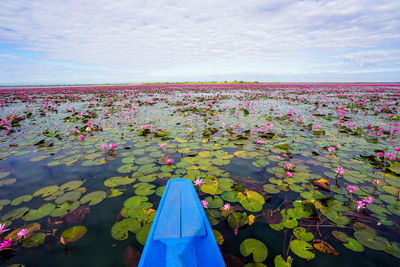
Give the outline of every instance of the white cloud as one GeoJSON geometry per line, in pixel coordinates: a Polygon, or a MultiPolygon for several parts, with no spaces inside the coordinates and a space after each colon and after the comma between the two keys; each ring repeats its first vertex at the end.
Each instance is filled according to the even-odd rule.
{"type": "MultiPolygon", "coordinates": [[[[51,0],[29,1],[17,1],[5,0],[0,2],[0,43],[9,44],[19,49],[37,52],[36,59],[60,63],[60,68],[51,67],[51,72],[61,79],[78,79],[67,75],[63,71],[76,72],[80,78],[85,73],[98,79],[99,67],[105,67],[100,73],[109,74],[110,79],[124,81],[125,79],[142,81],[164,77],[181,80],[191,77],[213,75],[237,75],[255,73],[303,74],[323,70],[330,73],[343,69],[362,72],[377,65],[385,65],[389,69],[399,68],[400,18],[400,2],[396,0],[388,1],[356,0],[328,1],[297,1],[285,0],[265,1],[145,1],[102,1],[98,0],[82,1],[57,1],[51,0]],[[62,64],[66,62],[77,64],[78,69],[68,70],[62,64]],[[371,48],[382,53],[372,53],[371,48]]],[[[46,68],[39,66],[40,71],[26,69],[21,64],[12,66],[26,72],[33,78],[46,76],[46,68]]],[[[37,62],[24,65],[37,66],[37,62]]]]}

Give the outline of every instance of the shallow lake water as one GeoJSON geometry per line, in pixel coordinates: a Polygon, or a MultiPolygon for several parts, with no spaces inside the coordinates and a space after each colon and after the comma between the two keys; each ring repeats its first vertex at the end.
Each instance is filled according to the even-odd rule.
{"type": "Polygon", "coordinates": [[[0,250],[2,265],[22,264],[29,266],[134,266],[138,258],[129,257],[129,251],[141,252],[165,185],[169,179],[182,177],[204,183],[195,187],[200,199],[209,202],[205,210],[228,266],[285,266],[281,258],[291,262],[292,266],[395,266],[400,264],[400,164],[398,157],[400,147],[399,119],[400,85],[336,84],[317,85],[285,84],[216,84],[212,85],[166,85],[0,89],[0,220],[9,231],[0,234],[3,240],[12,239],[12,246],[0,250]],[[16,232],[28,228],[27,236],[18,238],[16,232]]]}

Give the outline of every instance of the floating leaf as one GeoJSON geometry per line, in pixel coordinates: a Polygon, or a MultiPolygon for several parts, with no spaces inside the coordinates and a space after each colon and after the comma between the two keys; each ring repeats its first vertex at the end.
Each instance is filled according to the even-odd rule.
{"type": "Polygon", "coordinates": [[[19,205],[24,202],[29,202],[32,198],[32,196],[30,195],[24,195],[19,197],[18,197],[14,199],[11,203],[11,205],[15,205],[13,206],[19,205]]]}
{"type": "Polygon", "coordinates": [[[38,190],[37,191],[33,193],[33,197],[42,196],[42,197],[46,197],[51,195],[57,191],[59,190],[59,186],[55,185],[51,185],[53,186],[47,186],[38,190]]]}
{"type": "Polygon", "coordinates": [[[116,187],[122,185],[127,185],[132,183],[135,182],[136,178],[130,178],[127,176],[124,177],[118,176],[114,177],[112,177],[107,179],[104,181],[104,185],[108,187],[116,187]]]}
{"type": "Polygon", "coordinates": [[[360,252],[364,251],[364,247],[361,243],[356,240],[352,238],[348,238],[346,243],[343,244],[345,247],[356,252],[360,252]]]}
{"type": "Polygon", "coordinates": [[[69,202],[73,202],[78,200],[81,196],[82,195],[81,192],[77,191],[69,191],[71,192],[67,192],[56,199],[55,202],[58,206],[59,205],[67,201],[69,202]]]}
{"type": "Polygon", "coordinates": [[[302,227],[295,227],[297,228],[293,229],[293,233],[297,239],[300,239],[306,241],[310,241],[314,239],[314,235],[312,233],[308,232],[306,232],[306,229],[302,227]]]}
{"type": "Polygon", "coordinates": [[[313,248],[312,245],[303,240],[300,240],[296,239],[291,241],[289,246],[290,246],[291,251],[296,255],[302,258],[309,260],[314,258],[315,256],[315,254],[309,251],[309,250],[313,248]]]}
{"type": "Polygon", "coordinates": [[[52,203],[45,203],[36,210],[34,209],[30,209],[23,217],[24,220],[27,221],[33,221],[38,220],[49,215],[55,208],[55,205],[52,203]]]}
{"type": "Polygon", "coordinates": [[[34,232],[40,230],[41,227],[39,223],[32,223],[25,226],[18,228],[13,231],[9,233],[8,234],[4,239],[4,240],[9,239],[17,239],[18,237],[18,232],[23,229],[27,229],[28,236],[32,235],[34,232]]]}
{"type": "Polygon", "coordinates": [[[4,221],[11,220],[15,220],[22,217],[25,214],[29,211],[29,208],[25,207],[21,207],[14,210],[9,211],[9,212],[2,216],[1,220],[4,221]]]}
{"type": "Polygon", "coordinates": [[[212,197],[213,196],[209,196],[205,198],[205,201],[209,202],[208,203],[208,208],[218,208],[222,206],[223,202],[223,201],[220,197],[216,196],[212,197]]]}
{"type": "Polygon", "coordinates": [[[139,263],[141,255],[140,251],[135,247],[130,245],[125,249],[124,256],[124,264],[128,267],[137,267],[139,263]]]}
{"type": "Polygon", "coordinates": [[[326,242],[322,240],[314,240],[313,245],[314,248],[320,251],[328,254],[337,256],[339,254],[331,245],[326,242]]]}
{"type": "Polygon", "coordinates": [[[83,183],[83,181],[79,180],[75,180],[68,182],[63,184],[63,185],[60,186],[60,190],[69,191],[79,188],[83,183]]]}
{"type": "Polygon", "coordinates": [[[293,263],[293,258],[290,256],[289,255],[286,261],[285,261],[281,255],[277,255],[274,260],[275,267],[291,267],[292,261],[293,263]]]}
{"type": "Polygon", "coordinates": [[[151,223],[147,224],[146,224],[142,227],[140,229],[137,233],[136,235],[136,239],[140,244],[145,245],[147,238],[148,235],[151,228],[151,223]]]}
{"type": "Polygon", "coordinates": [[[4,186],[5,185],[9,185],[13,184],[18,180],[15,178],[9,178],[5,179],[1,179],[0,182],[0,187],[4,186]]]}
{"type": "Polygon", "coordinates": [[[337,239],[343,242],[348,242],[348,241],[350,237],[345,233],[340,231],[334,230],[333,229],[332,234],[336,239],[337,239]]]}
{"type": "Polygon", "coordinates": [[[265,209],[267,210],[263,210],[262,215],[263,213],[263,220],[269,224],[278,224],[283,220],[283,216],[282,215],[279,211],[271,209],[265,209]]]}
{"type": "Polygon", "coordinates": [[[362,230],[355,231],[354,235],[359,242],[365,246],[371,249],[376,250],[385,250],[387,246],[386,244],[381,238],[377,237],[375,232],[369,231],[364,229],[362,230]]]}
{"type": "Polygon", "coordinates": [[[214,229],[212,230],[214,235],[214,236],[216,240],[219,245],[222,245],[224,241],[223,235],[218,231],[214,229]]]}
{"type": "Polygon", "coordinates": [[[126,218],[116,223],[115,223],[111,229],[111,234],[114,239],[119,240],[124,240],[128,238],[128,231],[135,233],[139,230],[141,225],[140,225],[139,221],[133,218],[126,218]]]}
{"type": "Polygon", "coordinates": [[[67,222],[71,224],[78,224],[82,222],[86,216],[87,214],[91,213],[90,207],[86,205],[82,205],[75,210],[65,215],[65,217],[64,217],[66,221],[67,222]]]}
{"type": "Polygon", "coordinates": [[[102,191],[95,191],[86,195],[81,198],[80,203],[83,204],[88,203],[88,205],[95,205],[103,201],[106,197],[106,192],[102,191]]]}
{"type": "Polygon", "coordinates": [[[253,254],[253,260],[256,262],[262,262],[266,259],[268,254],[268,250],[264,243],[256,239],[248,238],[243,241],[240,246],[240,251],[242,255],[246,257],[250,255],[251,254],[253,254]]]}
{"type": "Polygon", "coordinates": [[[44,243],[46,235],[45,233],[39,232],[41,233],[36,233],[31,236],[30,238],[23,240],[22,245],[23,247],[28,248],[37,247],[42,244],[44,243]]]}
{"type": "Polygon", "coordinates": [[[68,243],[76,241],[81,238],[86,234],[87,230],[88,229],[84,226],[78,225],[79,226],[75,226],[64,231],[61,235],[62,238],[64,239],[65,243],[68,243]]]}
{"type": "Polygon", "coordinates": [[[143,182],[142,182],[134,185],[133,188],[135,188],[135,194],[143,196],[151,195],[155,192],[154,187],[155,189],[155,185],[143,182]]]}
{"type": "Polygon", "coordinates": [[[237,227],[239,228],[242,227],[248,223],[248,217],[246,213],[233,212],[228,218],[228,223],[231,228],[234,229],[237,227]]]}
{"type": "Polygon", "coordinates": [[[158,187],[156,190],[156,195],[160,197],[162,196],[165,189],[165,186],[160,186],[162,187],[158,187]]]}

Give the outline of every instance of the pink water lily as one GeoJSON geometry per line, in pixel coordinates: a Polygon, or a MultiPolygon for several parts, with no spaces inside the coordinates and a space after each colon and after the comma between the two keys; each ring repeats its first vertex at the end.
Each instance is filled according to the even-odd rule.
{"type": "Polygon", "coordinates": [[[205,200],[201,200],[201,204],[203,208],[208,208],[208,202],[205,200]]]}
{"type": "Polygon", "coordinates": [[[165,148],[167,144],[165,143],[163,143],[159,145],[161,148],[165,148]]]}
{"type": "Polygon", "coordinates": [[[85,138],[85,136],[84,135],[80,135],[79,138],[82,142],[85,138]]]}
{"type": "Polygon", "coordinates": [[[0,233],[3,233],[10,230],[11,229],[4,229],[6,224],[7,223],[2,223],[4,224],[0,224],[0,233]]]}
{"type": "Polygon", "coordinates": [[[336,171],[338,174],[344,174],[345,173],[345,169],[342,167],[338,167],[336,171]]]}
{"type": "Polygon", "coordinates": [[[110,142],[109,146],[110,148],[115,149],[117,146],[117,144],[111,144],[110,142]]]}
{"type": "Polygon", "coordinates": [[[229,203],[228,203],[224,205],[223,208],[224,210],[229,211],[231,207],[229,203]]]}
{"type": "Polygon", "coordinates": [[[262,140],[258,140],[257,143],[259,145],[261,145],[265,142],[262,140]]]}
{"type": "Polygon", "coordinates": [[[172,164],[174,160],[170,158],[169,158],[167,159],[166,160],[167,165],[168,164],[172,164]]]}
{"type": "Polygon", "coordinates": [[[29,231],[25,228],[23,229],[21,229],[17,234],[19,238],[25,237],[28,232],[29,231]]]}
{"type": "Polygon", "coordinates": [[[355,186],[348,185],[346,188],[349,192],[350,193],[350,197],[352,197],[352,192],[358,190],[355,186]]]}
{"type": "Polygon", "coordinates": [[[366,197],[368,198],[363,198],[363,202],[367,203],[368,204],[372,204],[373,202],[373,201],[372,197],[366,197]]]}
{"type": "Polygon", "coordinates": [[[358,211],[365,206],[365,205],[366,204],[361,201],[357,201],[357,209],[358,211]]]}
{"type": "Polygon", "coordinates": [[[377,180],[374,180],[375,185],[378,186],[379,185],[381,181],[379,179],[375,179],[377,180]]]}
{"type": "Polygon", "coordinates": [[[285,164],[284,167],[284,169],[288,170],[292,168],[292,165],[290,164],[285,164]]]}
{"type": "Polygon", "coordinates": [[[12,243],[12,239],[11,238],[7,240],[4,240],[4,241],[0,243],[0,250],[1,250],[11,247],[12,243]]]}
{"type": "Polygon", "coordinates": [[[200,186],[204,183],[203,180],[204,179],[199,178],[195,180],[194,183],[196,186],[200,186]]]}
{"type": "Polygon", "coordinates": [[[102,144],[101,146],[104,151],[107,147],[107,144],[102,144]]]}

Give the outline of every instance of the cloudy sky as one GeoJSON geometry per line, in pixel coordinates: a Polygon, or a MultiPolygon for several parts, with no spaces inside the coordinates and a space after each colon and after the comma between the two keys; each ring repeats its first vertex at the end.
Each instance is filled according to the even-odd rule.
{"type": "Polygon", "coordinates": [[[400,81],[400,0],[350,0],[332,1],[256,0],[252,1],[220,0],[183,1],[104,0],[0,0],[0,84],[56,84],[179,81],[246,80],[291,82],[298,81],[387,81],[400,81]]]}

